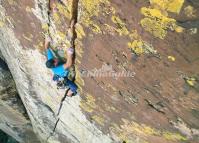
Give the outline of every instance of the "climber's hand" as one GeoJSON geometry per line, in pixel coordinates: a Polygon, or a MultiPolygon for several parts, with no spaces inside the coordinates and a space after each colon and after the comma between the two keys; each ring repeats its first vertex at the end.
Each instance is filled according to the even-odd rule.
{"type": "Polygon", "coordinates": [[[46,36],[45,39],[45,46],[44,44],[46,50],[47,49],[50,47],[51,38],[48,36],[46,36]]]}
{"type": "Polygon", "coordinates": [[[67,61],[64,65],[64,69],[67,69],[71,67],[73,63],[73,59],[74,49],[73,48],[69,48],[67,51],[67,61]]]}
{"type": "Polygon", "coordinates": [[[68,48],[67,51],[67,55],[69,56],[74,54],[74,49],[72,48],[68,48]]]}

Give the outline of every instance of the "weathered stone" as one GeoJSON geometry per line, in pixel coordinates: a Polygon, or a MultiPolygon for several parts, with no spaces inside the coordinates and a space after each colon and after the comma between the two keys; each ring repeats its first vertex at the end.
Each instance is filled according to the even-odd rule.
{"type": "Polygon", "coordinates": [[[36,136],[33,131],[30,120],[29,119],[25,109],[17,92],[13,78],[8,68],[6,63],[1,59],[0,60],[0,129],[2,130],[14,138],[18,141],[23,143],[30,142],[32,143],[39,142],[36,136]]]}

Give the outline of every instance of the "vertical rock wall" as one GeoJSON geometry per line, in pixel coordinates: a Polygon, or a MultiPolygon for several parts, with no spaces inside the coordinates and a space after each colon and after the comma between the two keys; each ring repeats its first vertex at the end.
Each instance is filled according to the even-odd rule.
{"type": "Polygon", "coordinates": [[[8,68],[6,63],[1,59],[0,60],[0,129],[7,133],[9,135],[16,139],[19,142],[24,142],[22,143],[31,142],[39,142],[33,131],[32,126],[25,109],[17,92],[13,78],[8,68]]]}

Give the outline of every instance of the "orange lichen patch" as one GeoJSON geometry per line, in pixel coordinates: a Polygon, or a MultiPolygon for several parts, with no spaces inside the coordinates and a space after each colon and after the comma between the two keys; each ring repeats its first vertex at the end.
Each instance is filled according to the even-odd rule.
{"type": "Polygon", "coordinates": [[[141,23],[142,27],[147,31],[151,33],[156,37],[161,38],[159,39],[164,39],[165,35],[166,36],[168,28],[169,29],[174,29],[175,26],[176,28],[176,20],[171,18],[169,18],[162,14],[160,10],[156,9],[152,9],[144,7],[141,9],[141,13],[147,17],[143,19],[142,18],[141,23]]]}
{"type": "Polygon", "coordinates": [[[175,13],[179,13],[181,9],[184,2],[184,0],[150,0],[150,3],[153,5],[158,5],[160,9],[161,9],[171,12],[175,13]]]}
{"type": "Polygon", "coordinates": [[[111,131],[117,135],[122,140],[133,141],[131,140],[135,137],[133,136],[138,136],[144,138],[146,138],[152,136],[157,136],[165,138],[166,140],[177,141],[186,141],[187,139],[187,138],[177,133],[173,133],[168,131],[161,131],[154,128],[152,128],[143,124],[139,124],[135,122],[131,122],[125,119],[122,119],[123,123],[124,124],[119,127],[119,126],[113,124],[113,125],[110,129],[111,131]]]}
{"type": "Polygon", "coordinates": [[[93,112],[95,108],[96,110],[97,106],[95,103],[95,98],[91,95],[87,94],[89,95],[86,95],[86,100],[82,100],[80,104],[80,106],[84,111],[89,112],[93,112]]]}

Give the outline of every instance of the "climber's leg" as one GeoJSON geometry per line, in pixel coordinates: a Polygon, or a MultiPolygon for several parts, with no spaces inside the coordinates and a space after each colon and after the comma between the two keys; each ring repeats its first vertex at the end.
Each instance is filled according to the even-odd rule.
{"type": "Polygon", "coordinates": [[[70,89],[67,93],[68,98],[69,97],[72,97],[73,95],[73,93],[70,89]]]}
{"type": "Polygon", "coordinates": [[[69,48],[67,51],[67,61],[64,65],[64,69],[67,70],[71,67],[73,63],[73,59],[74,49],[73,48],[69,48]]]}
{"type": "Polygon", "coordinates": [[[67,85],[70,89],[67,94],[69,96],[73,94],[76,94],[77,92],[78,87],[77,86],[76,84],[68,79],[67,79],[66,83],[66,87],[67,85]]]}

